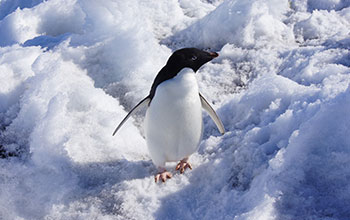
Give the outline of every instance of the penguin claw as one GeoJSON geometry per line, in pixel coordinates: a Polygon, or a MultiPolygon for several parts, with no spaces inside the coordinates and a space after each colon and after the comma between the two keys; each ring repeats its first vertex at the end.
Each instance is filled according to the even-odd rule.
{"type": "Polygon", "coordinates": [[[192,165],[188,162],[186,161],[188,160],[181,160],[177,165],[175,169],[180,171],[180,172],[182,175],[187,168],[188,168],[192,170],[192,165]]]}
{"type": "Polygon", "coordinates": [[[160,179],[163,183],[168,179],[171,179],[172,175],[171,173],[167,171],[162,171],[164,172],[161,172],[156,175],[155,176],[155,180],[156,184],[160,179]]]}

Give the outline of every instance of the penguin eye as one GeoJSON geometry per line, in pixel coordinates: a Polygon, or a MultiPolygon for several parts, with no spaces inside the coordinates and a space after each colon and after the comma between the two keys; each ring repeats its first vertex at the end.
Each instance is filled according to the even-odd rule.
{"type": "Polygon", "coordinates": [[[197,56],[193,55],[191,58],[191,60],[195,61],[197,58],[197,56]]]}

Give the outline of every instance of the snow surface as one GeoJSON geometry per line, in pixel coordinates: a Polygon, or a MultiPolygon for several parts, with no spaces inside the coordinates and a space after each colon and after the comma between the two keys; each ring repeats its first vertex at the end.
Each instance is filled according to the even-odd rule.
{"type": "Polygon", "coordinates": [[[105,1],[83,0],[0,0],[0,159],[0,219],[180,219],[350,219],[350,0],[177,0],[159,1],[153,0],[105,1]],[[111,135],[115,127],[131,108],[149,92],[152,81],[173,50],[189,46],[218,51],[220,56],[200,69],[197,75],[201,92],[211,102],[221,118],[227,131],[222,137],[206,114],[204,138],[197,153],[193,154],[190,159],[194,168],[183,175],[175,174],[172,163],[168,166],[175,176],[164,184],[155,184],[153,176],[157,171],[149,158],[142,128],[143,112],[127,122],[115,137],[111,135]]]}

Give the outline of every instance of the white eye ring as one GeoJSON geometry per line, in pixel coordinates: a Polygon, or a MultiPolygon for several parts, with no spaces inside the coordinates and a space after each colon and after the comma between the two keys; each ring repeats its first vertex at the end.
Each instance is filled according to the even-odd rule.
{"type": "Polygon", "coordinates": [[[191,59],[193,60],[193,61],[197,59],[197,56],[193,55],[191,59]]]}

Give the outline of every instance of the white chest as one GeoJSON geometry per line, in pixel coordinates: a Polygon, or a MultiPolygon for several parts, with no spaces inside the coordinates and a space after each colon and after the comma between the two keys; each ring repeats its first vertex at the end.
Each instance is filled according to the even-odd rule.
{"type": "Polygon", "coordinates": [[[195,75],[191,69],[185,68],[172,79],[165,81],[158,86],[156,92],[154,99],[155,100],[166,100],[170,98],[173,100],[180,100],[192,98],[194,95],[197,99],[198,93],[198,86],[197,81],[195,77],[195,75]]]}
{"type": "Polygon", "coordinates": [[[145,121],[145,133],[148,146],[152,160],[157,165],[163,164],[169,161],[176,161],[180,160],[196,151],[202,134],[202,115],[198,87],[194,72],[189,69],[183,69],[177,76],[158,85],[155,95],[147,111],[145,121]]]}

